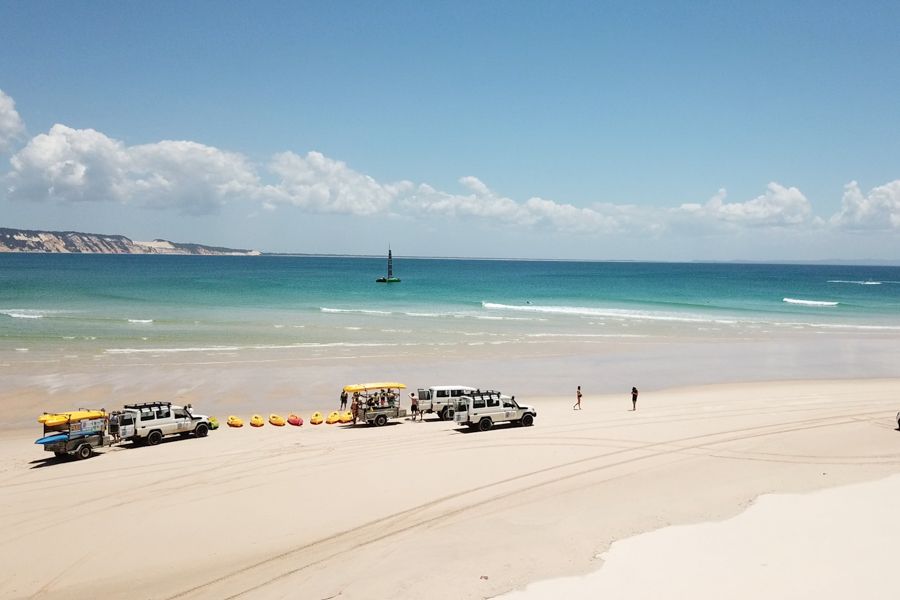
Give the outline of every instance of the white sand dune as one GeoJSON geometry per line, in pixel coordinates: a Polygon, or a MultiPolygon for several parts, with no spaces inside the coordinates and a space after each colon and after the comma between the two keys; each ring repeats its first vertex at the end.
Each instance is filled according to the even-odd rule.
{"type": "MultiPolygon", "coordinates": [[[[630,412],[630,396],[585,396],[583,411],[572,411],[570,398],[528,398],[540,411],[534,428],[506,427],[483,433],[463,433],[443,421],[403,422],[382,428],[327,426],[294,428],[222,429],[203,439],[174,440],[151,448],[117,447],[87,461],[55,462],[33,443],[40,430],[5,432],[0,437],[0,546],[6,577],[0,579],[1,598],[256,598],[487,598],[519,589],[531,582],[590,573],[603,565],[598,558],[617,539],[627,551],[632,536],[673,525],[722,520],[739,514],[761,494],[806,492],[900,474],[900,433],[894,430],[900,380],[753,383],[642,392],[638,412],[630,412]]],[[[805,496],[806,513],[834,534],[814,539],[818,554],[797,552],[796,578],[787,570],[738,597],[764,597],[773,589],[804,589],[811,572],[838,578],[841,573],[821,557],[851,546],[862,562],[885,550],[864,542],[887,543],[868,526],[857,541],[850,516],[880,493],[897,494],[896,482],[887,487],[858,487],[848,492],[854,500],[831,501],[825,496],[805,496]]],[[[748,546],[726,566],[736,573],[759,573],[761,556],[780,563],[792,508],[766,498],[759,504],[766,514],[788,520],[744,524],[725,544],[748,546]]],[[[647,579],[649,597],[711,598],[735,595],[728,578],[694,578],[676,593],[653,587],[659,561],[618,549],[610,552],[610,567],[647,579]]],[[[702,549],[707,530],[686,528],[684,537],[662,542],[669,553],[690,555],[689,544],[702,549]]],[[[816,586],[816,598],[846,598],[846,586],[816,586]]],[[[891,573],[884,573],[882,597],[891,597],[891,573]]],[[[21,406],[31,410],[37,399],[24,394],[21,406]]]]}

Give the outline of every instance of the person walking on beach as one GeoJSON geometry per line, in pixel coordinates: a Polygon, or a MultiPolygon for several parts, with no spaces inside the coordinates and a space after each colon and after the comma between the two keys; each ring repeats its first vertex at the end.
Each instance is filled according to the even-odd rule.
{"type": "Polygon", "coordinates": [[[573,410],[580,410],[582,409],[581,404],[582,396],[581,385],[577,386],[576,397],[576,402],[574,406],[573,405],[573,410]]]}
{"type": "Polygon", "coordinates": [[[348,394],[346,390],[342,390],[340,397],[340,410],[343,411],[347,409],[348,394]]]}
{"type": "Polygon", "coordinates": [[[633,406],[633,411],[636,411],[636,405],[639,393],[638,389],[636,387],[632,387],[632,392],[631,390],[633,406]]]}

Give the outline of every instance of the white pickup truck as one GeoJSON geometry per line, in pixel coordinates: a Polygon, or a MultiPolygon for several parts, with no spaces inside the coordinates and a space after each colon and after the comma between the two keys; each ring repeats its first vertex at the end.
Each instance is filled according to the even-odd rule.
{"type": "Polygon", "coordinates": [[[181,434],[185,435],[192,434],[198,437],[205,437],[210,429],[209,416],[194,414],[190,404],[183,407],[166,402],[151,402],[125,405],[122,411],[118,411],[110,415],[110,434],[121,440],[130,440],[138,444],[158,445],[165,436],[181,434]]]}
{"type": "Polygon", "coordinates": [[[488,431],[497,423],[509,422],[524,426],[532,426],[537,415],[536,409],[532,407],[518,404],[513,396],[505,396],[496,391],[475,391],[466,396],[458,398],[456,404],[454,419],[459,425],[482,431],[488,431]]]}

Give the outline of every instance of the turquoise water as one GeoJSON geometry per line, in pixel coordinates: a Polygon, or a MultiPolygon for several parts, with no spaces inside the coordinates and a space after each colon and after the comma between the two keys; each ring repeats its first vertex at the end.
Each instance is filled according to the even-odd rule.
{"type": "Polygon", "coordinates": [[[864,336],[900,334],[900,267],[852,266],[407,259],[395,257],[394,268],[402,284],[377,284],[373,280],[385,272],[385,259],[337,257],[229,257],[0,254],[0,351],[77,348],[102,353],[189,351],[237,351],[248,348],[312,348],[536,341],[542,338],[595,339],[638,336],[705,336],[764,335],[773,331],[853,331],[864,336]]]}

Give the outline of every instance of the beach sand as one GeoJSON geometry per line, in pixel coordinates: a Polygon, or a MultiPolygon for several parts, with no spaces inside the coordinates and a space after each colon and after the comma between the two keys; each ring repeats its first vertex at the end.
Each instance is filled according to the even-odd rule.
{"type": "MultiPolygon", "coordinates": [[[[587,387],[582,411],[573,411],[571,396],[518,396],[539,410],[534,427],[500,427],[485,433],[462,432],[449,423],[401,421],[382,428],[336,426],[222,429],[203,439],[173,439],[155,447],[114,447],[86,461],[55,461],[32,442],[41,434],[37,425],[0,434],[0,547],[7,576],[0,580],[0,597],[7,598],[335,598],[488,598],[524,588],[528,583],[604,571],[601,557],[614,542],[670,526],[718,521],[737,516],[763,494],[804,493],[853,483],[875,481],[900,473],[900,438],[894,416],[900,406],[898,378],[734,383],[655,390],[642,388],[637,412],[632,412],[628,385],[617,395],[596,395],[587,387]]],[[[829,502],[816,494],[802,497],[824,527],[849,519],[862,506],[899,501],[897,485],[848,488],[852,501],[829,502]]],[[[853,542],[861,555],[843,570],[822,566],[822,578],[852,578],[869,556],[899,554],[900,543],[877,537],[871,528],[862,531],[881,546],[853,542]]],[[[52,405],[95,405],[110,388],[59,384],[52,405]]],[[[842,549],[855,534],[849,527],[834,527],[817,542],[820,552],[793,556],[814,572],[821,554],[842,549]]],[[[33,387],[5,392],[4,403],[13,414],[40,413],[42,391],[33,387]]],[[[718,598],[733,591],[716,588],[718,578],[689,584],[691,598],[718,598]]],[[[773,561],[799,535],[780,527],[769,530],[773,561]]],[[[628,554],[616,568],[641,574],[658,563],[628,554]]],[[[269,413],[223,396],[210,410],[269,413]]],[[[846,586],[817,586],[816,598],[846,598],[846,586]]],[[[738,574],[760,568],[754,560],[737,557],[728,567],[738,574]]],[[[763,499],[768,514],[792,521],[790,509],[763,499]]],[[[742,546],[756,527],[747,525],[727,543],[742,546]]],[[[758,597],[770,591],[763,583],[743,597],[758,597]]],[[[881,589],[887,598],[893,585],[886,571],[881,589]]],[[[648,597],[684,597],[658,589],[648,597]]],[[[783,585],[801,585],[786,573],[783,585]]],[[[807,580],[810,571],[798,570],[797,578],[807,580]]],[[[668,552],[682,552],[678,542],[668,552]]]]}

